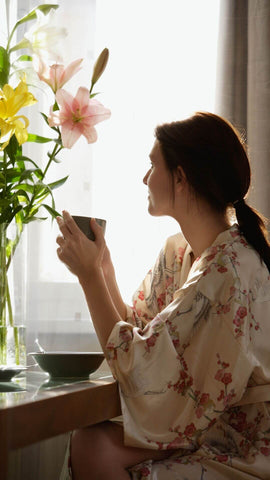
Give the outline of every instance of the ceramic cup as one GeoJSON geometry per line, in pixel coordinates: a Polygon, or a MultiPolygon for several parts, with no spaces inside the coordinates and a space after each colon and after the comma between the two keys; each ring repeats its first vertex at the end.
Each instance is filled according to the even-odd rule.
{"type": "MultiPolygon", "coordinates": [[[[73,215],[72,216],[78,226],[85,234],[90,240],[95,240],[95,237],[93,232],[90,226],[90,221],[91,217],[73,215]]],[[[96,222],[102,227],[103,231],[104,235],[105,234],[106,224],[106,220],[102,219],[96,218],[96,222]]]]}

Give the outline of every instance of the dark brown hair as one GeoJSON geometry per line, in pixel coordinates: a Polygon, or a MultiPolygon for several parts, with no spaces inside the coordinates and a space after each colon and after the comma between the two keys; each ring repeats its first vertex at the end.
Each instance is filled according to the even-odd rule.
{"type": "Polygon", "coordinates": [[[270,271],[270,248],[267,238],[267,233],[263,216],[244,201],[249,189],[251,177],[250,165],[245,144],[238,131],[227,121],[221,117],[211,113],[203,112],[198,112],[184,120],[158,126],[155,131],[156,138],[160,142],[161,148],[167,167],[173,173],[180,165],[184,171],[188,182],[195,194],[204,199],[217,211],[225,213],[228,207],[234,205],[237,219],[241,231],[247,240],[257,251],[270,271]]]}

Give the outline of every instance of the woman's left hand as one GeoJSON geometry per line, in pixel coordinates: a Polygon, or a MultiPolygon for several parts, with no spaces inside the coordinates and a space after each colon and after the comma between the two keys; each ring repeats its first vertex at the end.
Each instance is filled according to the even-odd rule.
{"type": "Polygon", "coordinates": [[[57,237],[56,242],[58,243],[57,254],[60,260],[65,263],[71,272],[77,276],[80,280],[89,279],[94,272],[102,269],[102,261],[106,245],[102,229],[92,217],[91,222],[91,227],[95,236],[95,241],[90,241],[80,229],[72,217],[67,211],[63,211],[63,217],[57,217],[58,226],[62,234],[57,237]]]}

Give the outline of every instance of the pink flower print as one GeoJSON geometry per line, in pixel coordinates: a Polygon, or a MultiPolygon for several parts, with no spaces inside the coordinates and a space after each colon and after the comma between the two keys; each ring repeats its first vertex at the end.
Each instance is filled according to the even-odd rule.
{"type": "Polygon", "coordinates": [[[223,313],[225,314],[229,312],[230,310],[230,304],[229,303],[223,306],[223,313]]]}
{"type": "Polygon", "coordinates": [[[178,251],[179,260],[181,264],[183,263],[183,259],[185,251],[185,249],[181,247],[180,248],[179,246],[178,251]]]}
{"type": "Polygon", "coordinates": [[[225,394],[224,390],[221,390],[219,395],[217,399],[219,401],[223,400],[225,395],[225,394]]]}
{"type": "Polygon", "coordinates": [[[218,381],[221,381],[224,371],[223,368],[222,370],[218,370],[214,378],[218,381]]]}
{"type": "Polygon", "coordinates": [[[101,103],[94,99],[89,99],[89,90],[84,87],[80,87],[77,92],[76,96],[72,97],[68,92],[63,89],[58,90],[56,93],[56,100],[61,109],[54,112],[52,106],[48,118],[49,127],[57,126],[61,126],[61,133],[63,146],[70,149],[75,143],[81,135],[85,136],[88,143],[94,143],[97,139],[97,133],[94,127],[94,125],[110,117],[110,111],[104,107],[101,103]]]}
{"type": "Polygon", "coordinates": [[[128,341],[132,340],[132,333],[129,328],[123,326],[120,328],[119,335],[122,342],[130,342],[128,341]]]}
{"type": "Polygon", "coordinates": [[[116,360],[117,358],[117,349],[116,349],[114,344],[112,343],[108,343],[106,346],[107,352],[108,350],[109,360],[116,360]]]}
{"type": "Polygon", "coordinates": [[[162,293],[157,299],[157,301],[159,309],[161,309],[165,304],[165,293],[162,293]]]}
{"type": "Polygon", "coordinates": [[[211,268],[209,266],[205,271],[204,269],[203,276],[205,276],[211,272],[211,268]]]}
{"type": "Polygon", "coordinates": [[[148,467],[144,467],[140,469],[140,473],[142,477],[146,477],[151,473],[148,467]]]}
{"type": "Polygon", "coordinates": [[[228,271],[227,268],[221,265],[217,270],[218,272],[223,273],[227,272],[228,271]]]}
{"type": "Polygon", "coordinates": [[[213,254],[208,255],[206,258],[207,261],[212,261],[210,260],[214,259],[216,254],[213,253],[213,254]]]}
{"type": "Polygon", "coordinates": [[[146,341],[147,346],[146,349],[149,352],[150,351],[150,347],[153,347],[155,345],[157,338],[159,335],[159,333],[154,333],[156,334],[151,335],[146,341]]]}
{"type": "Polygon", "coordinates": [[[264,456],[269,456],[270,454],[270,448],[266,447],[262,447],[261,446],[260,451],[264,456]]]}
{"type": "Polygon", "coordinates": [[[235,317],[233,321],[233,322],[238,328],[242,323],[243,325],[243,320],[239,317],[235,317]]]}
{"type": "Polygon", "coordinates": [[[209,394],[207,393],[203,393],[201,396],[199,403],[201,405],[202,405],[206,404],[209,400],[209,394]]]}
{"type": "Polygon", "coordinates": [[[206,256],[206,260],[209,261],[211,261],[213,258],[214,260],[214,258],[218,252],[218,248],[219,247],[215,246],[211,248],[210,251],[209,255],[206,256]]]}
{"type": "Polygon", "coordinates": [[[222,383],[224,383],[226,385],[232,382],[232,378],[231,373],[224,373],[223,377],[221,379],[222,383]]]}
{"type": "Polygon", "coordinates": [[[197,418],[201,418],[204,413],[204,409],[203,406],[200,406],[196,408],[195,413],[197,418]]]}
{"type": "Polygon", "coordinates": [[[236,395],[234,392],[234,390],[231,390],[231,391],[228,395],[224,396],[224,400],[223,402],[225,406],[232,403],[232,401],[236,395]]]}
{"type": "Polygon", "coordinates": [[[246,248],[248,245],[248,244],[244,238],[242,237],[241,236],[240,243],[243,244],[246,248]]]}
{"type": "Polygon", "coordinates": [[[233,238],[237,238],[235,237],[239,236],[239,231],[237,230],[232,230],[231,232],[230,230],[230,234],[233,238]]]}
{"type": "Polygon", "coordinates": [[[168,288],[173,282],[173,277],[171,276],[167,276],[166,281],[166,288],[168,288]]]}
{"type": "Polygon", "coordinates": [[[235,292],[236,292],[236,288],[233,286],[231,287],[230,288],[230,295],[233,296],[234,296],[235,292]]]}
{"type": "Polygon", "coordinates": [[[167,448],[168,450],[171,449],[176,449],[180,448],[183,443],[183,441],[182,434],[179,434],[173,441],[168,444],[167,448]]]}
{"type": "Polygon", "coordinates": [[[195,427],[194,423],[192,423],[188,425],[187,426],[184,431],[184,434],[188,437],[189,437],[193,436],[196,431],[196,427],[195,427]]]}
{"type": "Polygon", "coordinates": [[[228,461],[228,457],[229,459],[228,455],[217,455],[216,458],[218,462],[223,462],[223,463],[228,461]]]}
{"type": "Polygon", "coordinates": [[[246,307],[240,306],[237,311],[236,313],[241,319],[243,318],[247,315],[247,311],[246,307]]]}
{"type": "Polygon", "coordinates": [[[145,296],[144,298],[144,293],[141,289],[141,291],[139,291],[138,297],[140,300],[144,300],[145,296]]]}

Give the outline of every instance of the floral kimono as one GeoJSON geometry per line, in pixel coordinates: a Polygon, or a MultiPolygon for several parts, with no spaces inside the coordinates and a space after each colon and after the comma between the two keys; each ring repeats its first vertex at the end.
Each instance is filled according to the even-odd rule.
{"type": "Polygon", "coordinates": [[[270,279],[268,270],[257,253],[246,241],[235,224],[217,237],[213,245],[191,264],[191,249],[180,233],[169,238],[159,256],[154,268],[150,271],[134,296],[133,309],[129,308],[127,320],[119,322],[114,326],[107,344],[107,354],[112,372],[119,383],[126,445],[150,449],[149,460],[130,469],[132,479],[155,480],[179,480],[270,479],[270,404],[258,398],[256,403],[237,406],[248,386],[270,384],[270,279]],[[173,454],[165,461],[151,461],[151,449],[169,449],[173,454]]]}

